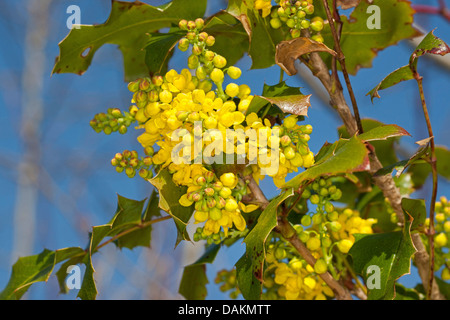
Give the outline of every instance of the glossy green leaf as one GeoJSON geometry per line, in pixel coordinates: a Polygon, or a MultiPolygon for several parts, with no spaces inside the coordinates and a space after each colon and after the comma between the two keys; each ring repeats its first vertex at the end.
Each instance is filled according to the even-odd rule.
{"type": "Polygon", "coordinates": [[[123,55],[126,81],[130,81],[142,76],[148,76],[149,71],[145,63],[145,50],[140,50],[145,47],[148,38],[147,34],[177,24],[182,19],[195,19],[205,14],[207,0],[175,0],[162,7],[155,7],[139,1],[132,2],[118,1],[114,0],[109,18],[104,24],[96,25],[83,25],[78,29],[72,29],[66,38],[59,44],[60,52],[53,69],[53,73],[75,73],[81,75],[88,69],[97,50],[105,44],[113,44],[118,46],[123,55]]]}
{"type": "Polygon", "coordinates": [[[65,260],[77,255],[84,254],[84,250],[78,247],[72,247],[53,251],[44,249],[40,254],[19,258],[12,268],[10,279],[5,288],[0,294],[0,300],[13,300],[20,299],[26,292],[31,285],[38,282],[46,282],[52,273],[55,265],[65,260]]]}
{"type": "MultiPolygon", "coordinates": [[[[115,242],[118,247],[121,248],[125,247],[131,250],[137,246],[150,247],[152,230],[152,224],[147,226],[143,227],[122,236],[115,242]]],[[[154,190],[148,202],[146,210],[142,213],[142,217],[140,222],[144,223],[150,221],[153,217],[160,216],[159,201],[158,193],[154,190]]]]}
{"type": "Polygon", "coordinates": [[[402,198],[401,205],[406,217],[408,215],[412,217],[413,219],[411,226],[411,231],[416,231],[414,230],[422,231],[424,230],[426,217],[427,217],[427,211],[425,201],[420,199],[416,199],[402,198]]]}
{"type": "Polygon", "coordinates": [[[188,300],[204,300],[207,294],[207,290],[206,286],[209,282],[207,278],[206,271],[206,264],[214,261],[217,254],[221,246],[220,245],[212,244],[206,248],[205,252],[197,261],[192,264],[185,267],[183,273],[179,288],[179,293],[184,296],[188,300]]]}
{"type": "MultiPolygon", "coordinates": [[[[368,68],[372,66],[372,60],[376,57],[377,52],[397,43],[402,40],[414,37],[420,33],[412,27],[414,11],[409,1],[387,0],[361,0],[360,4],[353,10],[349,18],[342,15],[341,18],[343,25],[341,36],[341,47],[346,59],[346,65],[349,73],[355,75],[360,68],[368,68]],[[369,29],[368,24],[373,14],[367,13],[367,8],[372,5],[379,6],[380,16],[380,29],[375,28],[369,29]]],[[[325,40],[325,44],[330,48],[334,48],[334,42],[329,25],[325,24],[325,28],[321,33],[325,40]]],[[[322,55],[330,65],[331,59],[330,55],[322,55]]]]}
{"type": "Polygon", "coordinates": [[[249,49],[249,37],[240,21],[225,11],[221,11],[207,20],[205,24],[204,31],[215,37],[215,44],[211,47],[209,49],[223,56],[227,59],[227,65],[230,66],[238,62],[249,49]]]}
{"type": "Polygon", "coordinates": [[[172,176],[167,169],[164,169],[159,172],[157,176],[150,180],[150,183],[158,189],[159,193],[159,207],[172,216],[177,228],[178,232],[176,243],[176,245],[183,240],[190,240],[189,236],[186,230],[187,224],[192,215],[194,210],[193,206],[189,207],[185,207],[179,204],[179,200],[186,192],[187,187],[178,186],[172,181],[172,176]]]}
{"type": "Polygon", "coordinates": [[[237,272],[237,284],[245,299],[260,299],[262,288],[261,282],[263,279],[263,265],[265,257],[265,243],[270,233],[277,224],[277,209],[280,204],[294,194],[293,189],[288,189],[277,197],[273,199],[261,214],[255,226],[243,241],[246,243],[246,251],[236,264],[237,272]]]}
{"type": "MultiPolygon", "coordinates": [[[[420,188],[425,182],[431,172],[431,168],[429,163],[418,161],[416,161],[410,165],[408,171],[412,176],[412,178],[415,188],[420,188]]],[[[450,150],[444,146],[437,146],[435,149],[437,170],[439,175],[445,179],[450,180],[450,150]]]]}
{"type": "Polygon", "coordinates": [[[148,41],[145,47],[145,62],[150,74],[166,74],[168,67],[168,63],[173,52],[173,49],[186,32],[174,31],[167,33],[153,33],[149,35],[148,41]]]}
{"type": "Polygon", "coordinates": [[[404,218],[406,222],[402,231],[373,234],[355,234],[356,241],[349,252],[353,260],[353,265],[355,272],[363,277],[368,287],[368,300],[392,300],[395,296],[395,283],[397,279],[406,274],[410,273],[412,255],[417,251],[412,242],[410,233],[411,221],[409,215],[404,218]],[[377,274],[374,268],[379,268],[379,280],[376,281],[377,274]]]}
{"type": "Polygon", "coordinates": [[[300,88],[288,86],[285,81],[275,85],[270,85],[264,84],[262,95],[255,95],[247,110],[246,114],[257,113],[272,104],[276,105],[282,112],[305,116],[307,115],[307,111],[310,105],[310,99],[311,95],[303,95],[300,90],[300,88]]]}
{"type": "Polygon", "coordinates": [[[378,91],[386,89],[399,83],[403,81],[407,81],[413,79],[413,74],[408,64],[396,70],[391,73],[385,78],[374,88],[365,95],[370,95],[372,103],[375,97],[380,98],[378,91]]]}
{"type": "Polygon", "coordinates": [[[309,168],[286,183],[282,188],[297,188],[306,181],[313,180],[321,176],[335,175],[338,174],[355,172],[368,170],[369,168],[368,150],[363,142],[359,138],[355,136],[342,145],[337,151],[325,160],[309,168]]]}
{"type": "Polygon", "coordinates": [[[411,55],[408,65],[402,67],[394,71],[385,78],[373,89],[367,94],[371,96],[372,103],[375,97],[380,98],[378,91],[388,88],[401,82],[409,80],[414,79],[414,74],[417,70],[418,58],[425,54],[446,55],[444,54],[450,53],[450,49],[444,41],[437,37],[433,34],[434,30],[433,30],[427,34],[411,55]]]}
{"type": "Polygon", "coordinates": [[[228,5],[227,12],[232,15],[241,22],[247,33],[250,40],[250,46],[248,50],[248,54],[252,59],[252,64],[251,69],[262,69],[267,68],[275,64],[276,45],[283,40],[283,34],[280,29],[276,30],[270,26],[270,16],[263,18],[257,10],[254,10],[254,4],[253,0],[229,0],[228,5]]]}
{"type": "MultiPolygon", "coordinates": [[[[395,152],[395,143],[399,140],[400,136],[396,137],[393,137],[386,140],[370,141],[371,146],[373,146],[378,159],[379,159],[383,166],[387,166],[397,162],[399,160],[395,152]]],[[[372,130],[385,124],[373,119],[362,119],[362,124],[365,134],[372,130]]],[[[343,138],[348,138],[350,137],[344,125],[338,128],[339,136],[343,138]]]]}
{"type": "Polygon", "coordinates": [[[381,125],[363,133],[358,136],[360,140],[367,141],[371,141],[386,140],[389,138],[410,135],[406,130],[397,125],[393,124],[389,125],[381,125]]]}

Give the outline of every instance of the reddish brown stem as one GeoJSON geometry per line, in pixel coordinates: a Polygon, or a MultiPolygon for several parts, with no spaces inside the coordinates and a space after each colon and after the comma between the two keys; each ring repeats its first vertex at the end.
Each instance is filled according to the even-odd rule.
{"type": "Polygon", "coordinates": [[[431,14],[440,15],[445,19],[450,22],[450,11],[445,5],[444,1],[440,1],[440,3],[439,7],[432,6],[428,5],[412,5],[412,7],[415,11],[417,13],[431,14]]]}

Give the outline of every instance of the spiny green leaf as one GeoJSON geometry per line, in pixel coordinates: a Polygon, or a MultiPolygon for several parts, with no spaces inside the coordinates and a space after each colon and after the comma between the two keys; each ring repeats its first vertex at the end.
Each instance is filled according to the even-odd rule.
{"type": "Polygon", "coordinates": [[[275,64],[276,45],[283,40],[283,35],[282,31],[273,29],[270,25],[270,16],[263,18],[257,10],[254,10],[254,4],[252,0],[230,0],[226,11],[240,21],[247,33],[250,40],[250,46],[248,51],[249,55],[252,59],[252,64],[251,69],[262,69],[267,68],[275,64]]]}
{"type": "Polygon", "coordinates": [[[150,183],[158,189],[160,198],[159,201],[159,207],[172,216],[178,231],[176,244],[177,246],[181,240],[190,240],[189,236],[186,230],[187,224],[192,215],[194,210],[193,206],[189,207],[185,207],[179,204],[179,200],[186,192],[186,187],[178,186],[172,181],[172,176],[167,169],[162,169],[157,176],[150,180],[150,183]]]}
{"type": "Polygon", "coordinates": [[[13,265],[10,279],[4,290],[0,294],[0,300],[11,300],[20,299],[26,292],[31,285],[38,282],[47,281],[54,269],[55,265],[65,260],[77,255],[84,254],[84,250],[78,247],[71,247],[54,251],[44,249],[40,254],[19,258],[15,264],[13,265]]]}
{"type": "Polygon", "coordinates": [[[167,71],[168,67],[168,63],[170,58],[172,54],[172,50],[180,39],[184,36],[186,32],[175,31],[167,33],[153,33],[149,35],[149,39],[145,47],[145,62],[149,70],[150,74],[163,74],[167,71]]]}
{"type": "Polygon", "coordinates": [[[225,11],[221,11],[207,20],[203,31],[215,37],[215,44],[209,49],[223,56],[227,59],[227,65],[230,66],[238,62],[249,49],[249,37],[240,21],[225,11]]]}
{"type": "MultiPolygon", "coordinates": [[[[394,144],[398,141],[399,137],[394,137],[386,139],[386,141],[382,140],[376,141],[370,141],[371,146],[375,147],[375,152],[382,165],[385,166],[398,162],[397,156],[395,152],[394,144]]],[[[364,132],[368,132],[378,127],[385,125],[383,123],[373,119],[362,119],[362,124],[364,132]]],[[[338,127],[339,136],[343,138],[348,138],[350,137],[345,126],[338,127]]]]}
{"type": "Polygon", "coordinates": [[[395,295],[395,284],[396,280],[405,274],[410,274],[411,258],[416,251],[411,239],[410,230],[412,221],[408,215],[405,218],[406,223],[402,231],[374,234],[355,234],[356,241],[348,253],[352,256],[354,269],[356,273],[362,275],[366,283],[377,284],[372,281],[376,275],[376,271],[370,269],[374,266],[379,268],[379,287],[368,288],[368,299],[373,300],[387,300],[394,299],[395,295]]]}
{"type": "Polygon", "coordinates": [[[277,197],[273,199],[261,214],[255,226],[246,237],[244,241],[246,244],[246,251],[236,264],[237,272],[237,280],[238,286],[245,299],[260,299],[262,287],[261,282],[263,279],[263,264],[265,257],[265,242],[271,231],[277,224],[277,208],[281,203],[294,194],[293,189],[288,189],[277,197]]]}
{"type": "Polygon", "coordinates": [[[189,300],[202,300],[206,298],[207,292],[206,284],[210,283],[209,282],[206,275],[206,263],[212,263],[214,260],[221,246],[219,245],[213,244],[207,247],[203,255],[196,261],[192,264],[185,267],[183,273],[179,288],[179,293],[189,300]]]}
{"type": "MultiPolygon", "coordinates": [[[[387,0],[361,0],[360,4],[354,9],[349,18],[342,15],[341,18],[343,24],[341,36],[341,47],[346,59],[346,65],[349,73],[355,75],[360,68],[367,68],[372,66],[372,60],[376,57],[377,52],[397,43],[402,40],[414,37],[420,33],[412,27],[414,11],[409,1],[387,0]],[[380,29],[369,29],[367,25],[368,19],[371,15],[367,13],[367,8],[371,5],[377,5],[380,9],[380,20],[381,24],[380,29]]],[[[334,48],[334,42],[329,25],[325,23],[325,27],[321,33],[325,40],[325,44],[330,48],[334,48]]],[[[331,56],[326,54],[322,56],[331,66],[331,56]]],[[[321,7],[321,0],[317,5],[321,7]]]]}
{"type": "MultiPolygon", "coordinates": [[[[131,250],[132,249],[138,246],[149,247],[151,242],[152,225],[148,225],[148,226],[140,228],[134,231],[122,236],[115,242],[118,247],[121,248],[125,247],[131,250]]],[[[154,217],[160,215],[160,210],[158,204],[159,202],[158,193],[154,190],[148,202],[146,210],[142,213],[142,223],[148,222],[154,217]]]]}
{"type": "Polygon", "coordinates": [[[359,135],[359,139],[363,140],[364,141],[369,141],[386,140],[389,138],[410,135],[406,130],[394,124],[390,124],[392,125],[381,125],[359,135]]]}
{"type": "Polygon", "coordinates": [[[246,114],[257,113],[269,104],[274,104],[278,106],[282,112],[298,115],[306,116],[308,108],[310,105],[310,99],[311,95],[303,95],[300,90],[300,88],[288,86],[285,81],[275,85],[270,85],[264,84],[262,95],[255,95],[247,110],[246,114]]]}
{"type": "Polygon", "coordinates": [[[182,19],[189,19],[193,20],[205,14],[207,0],[175,0],[162,7],[154,7],[139,1],[129,2],[113,0],[111,13],[106,23],[99,25],[83,25],[78,29],[72,29],[68,35],[60,44],[60,54],[57,58],[52,73],[75,73],[81,75],[87,70],[91,63],[95,52],[106,43],[118,45],[123,55],[126,81],[130,81],[142,76],[148,76],[149,71],[145,63],[145,51],[141,50],[145,45],[148,38],[146,34],[157,30],[175,25],[182,19]]]}
{"type": "Polygon", "coordinates": [[[386,89],[399,83],[403,81],[407,81],[413,79],[413,74],[408,64],[396,70],[391,73],[385,78],[374,88],[365,95],[370,95],[372,103],[375,97],[380,98],[378,91],[386,89]]]}
{"type": "Polygon", "coordinates": [[[363,142],[359,138],[355,136],[342,145],[334,154],[323,161],[309,168],[286,183],[282,188],[297,188],[306,181],[315,179],[321,176],[334,175],[344,173],[348,173],[360,171],[365,171],[369,169],[368,150],[363,142]]]}
{"type": "Polygon", "coordinates": [[[406,217],[408,215],[412,217],[413,219],[411,226],[411,231],[419,230],[423,230],[425,226],[425,221],[427,216],[427,212],[426,208],[425,201],[420,199],[416,199],[402,198],[401,205],[406,217]]]}
{"type": "Polygon", "coordinates": [[[367,94],[371,96],[372,103],[374,98],[375,97],[380,98],[378,91],[388,88],[401,82],[410,80],[414,79],[414,75],[417,71],[417,65],[419,57],[425,54],[445,55],[450,53],[450,49],[444,41],[437,37],[433,34],[434,30],[433,30],[429,33],[428,33],[414,51],[410,57],[409,64],[398,69],[394,71],[385,78],[373,89],[367,94]]]}

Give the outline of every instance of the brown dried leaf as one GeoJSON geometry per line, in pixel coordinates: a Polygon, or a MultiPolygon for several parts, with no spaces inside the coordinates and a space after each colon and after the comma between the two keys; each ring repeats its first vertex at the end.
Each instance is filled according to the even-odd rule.
{"type": "Polygon", "coordinates": [[[284,113],[288,113],[303,116],[307,116],[308,109],[311,105],[310,100],[311,95],[290,95],[288,96],[274,97],[270,97],[258,96],[261,98],[269,102],[278,106],[284,113]]]}
{"type": "Polygon", "coordinates": [[[337,6],[339,6],[344,10],[352,8],[357,6],[360,2],[360,0],[337,0],[337,6]]]}
{"type": "Polygon", "coordinates": [[[322,43],[317,42],[308,38],[300,37],[295,39],[287,41],[282,42],[277,45],[275,59],[276,63],[290,76],[295,75],[297,71],[294,64],[296,59],[305,54],[313,52],[327,52],[336,57],[337,53],[322,43]]]}

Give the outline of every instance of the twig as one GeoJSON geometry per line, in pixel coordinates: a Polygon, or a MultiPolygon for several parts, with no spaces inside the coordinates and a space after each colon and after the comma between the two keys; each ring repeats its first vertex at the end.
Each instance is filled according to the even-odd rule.
{"type": "Polygon", "coordinates": [[[359,134],[363,133],[363,129],[356,100],[347,69],[346,70],[345,56],[341,48],[340,43],[340,38],[334,24],[334,20],[332,17],[328,4],[327,0],[322,0],[327,16],[334,41],[335,46],[335,50],[337,53],[337,59],[339,60],[350,98],[352,103],[354,115],[356,122],[358,128],[359,134]]]}
{"type": "Polygon", "coordinates": [[[168,220],[172,218],[172,216],[167,216],[156,219],[155,219],[148,221],[143,222],[140,224],[123,231],[112,237],[101,244],[98,245],[92,252],[96,251],[100,249],[110,243],[118,239],[123,236],[132,232],[149,226],[156,223],[163,221],[168,220]]]}
{"type": "Polygon", "coordinates": [[[429,217],[430,224],[428,233],[427,234],[429,240],[430,250],[428,285],[428,289],[426,293],[427,299],[433,298],[433,284],[435,283],[434,278],[434,262],[435,258],[434,237],[435,233],[434,220],[435,204],[437,196],[438,181],[437,172],[437,163],[436,159],[434,137],[424,94],[423,87],[422,78],[414,68],[413,73],[414,77],[417,82],[419,90],[421,101],[423,111],[427,126],[428,132],[430,138],[430,149],[431,153],[430,158],[430,163],[432,171],[433,186],[430,206],[429,217]]]}
{"type": "Polygon", "coordinates": [[[412,5],[412,7],[415,11],[416,13],[433,14],[439,15],[443,17],[446,20],[450,22],[450,11],[445,5],[445,1],[441,0],[439,2],[439,6],[437,7],[429,5],[422,5],[416,4],[418,5],[412,5]]]}
{"type": "MultiPolygon", "coordinates": [[[[316,260],[300,239],[298,237],[295,231],[291,225],[287,220],[286,217],[280,217],[278,224],[277,229],[281,234],[299,253],[306,261],[309,265],[314,266],[316,262],[316,260]]],[[[329,272],[326,272],[319,275],[324,282],[332,289],[336,296],[336,300],[353,300],[348,290],[335,280],[329,272]]]]}

